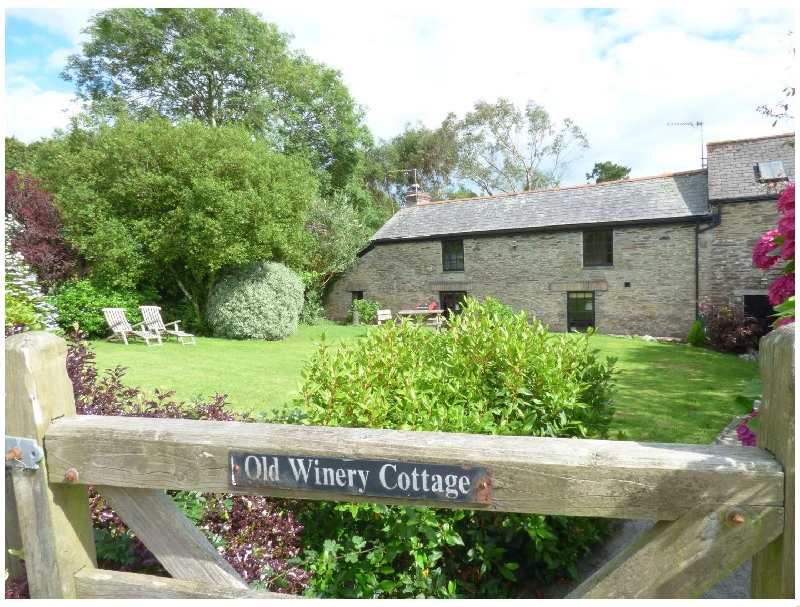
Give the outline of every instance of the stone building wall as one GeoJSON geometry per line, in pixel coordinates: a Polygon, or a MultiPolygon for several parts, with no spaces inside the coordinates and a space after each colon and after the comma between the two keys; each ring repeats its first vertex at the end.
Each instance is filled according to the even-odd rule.
{"type": "Polygon", "coordinates": [[[756,202],[737,202],[720,204],[720,225],[700,234],[700,296],[720,303],[741,304],[745,295],[767,295],[767,286],[777,274],[778,270],[763,271],[752,264],[752,249],[765,232],[776,227],[780,215],[776,208],[776,199],[756,202]]]}
{"type": "Polygon", "coordinates": [[[755,199],[771,193],[767,185],[759,182],[758,162],[780,160],[790,181],[794,183],[795,173],[795,160],[794,133],[773,136],[729,141],[711,142],[707,144],[708,156],[708,197],[710,201],[737,199],[755,199]]]}
{"type": "Polygon", "coordinates": [[[614,334],[645,334],[685,338],[695,317],[694,223],[614,228],[614,265],[610,267],[584,268],[582,264],[582,230],[544,232],[464,239],[465,270],[461,272],[443,272],[440,240],[377,245],[360,259],[334,286],[326,301],[326,313],[332,320],[345,320],[354,290],[394,311],[413,307],[423,300],[438,299],[441,291],[466,291],[469,296],[481,299],[489,295],[518,310],[526,309],[556,332],[567,331],[567,291],[591,291],[595,293],[595,323],[600,332],[614,334]]]}

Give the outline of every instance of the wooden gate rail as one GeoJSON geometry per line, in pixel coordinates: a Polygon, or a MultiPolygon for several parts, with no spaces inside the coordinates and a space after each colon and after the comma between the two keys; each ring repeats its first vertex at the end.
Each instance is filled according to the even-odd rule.
{"type": "Polygon", "coordinates": [[[758,444],[765,427],[779,426],[781,431],[769,430],[791,445],[773,449],[455,434],[76,415],[65,367],[66,343],[47,333],[24,333],[6,339],[6,433],[36,439],[46,454],[38,469],[13,469],[13,509],[7,501],[7,540],[21,536],[32,598],[291,598],[284,595],[252,591],[162,491],[173,489],[478,509],[497,511],[660,520],[568,597],[690,598],[699,596],[755,553],[762,564],[754,565],[753,598],[794,596],[794,466],[793,353],[794,327],[778,330],[762,341],[762,354],[773,346],[791,350],[791,357],[761,356],[765,390],[758,444]],[[296,458],[338,458],[366,461],[476,467],[490,470],[491,500],[484,504],[390,497],[368,497],[345,493],[233,485],[233,451],[296,458]],[[85,484],[92,484],[160,561],[172,579],[97,570],[85,484]],[[778,359],[782,370],[776,387],[763,361],[778,359]]]}
{"type": "MultiPolygon", "coordinates": [[[[723,505],[742,507],[783,507],[783,471],[773,456],[765,451],[732,446],[667,444],[383,430],[101,416],[80,416],[55,420],[44,437],[51,483],[63,483],[68,470],[76,470],[78,483],[136,488],[196,490],[344,501],[376,502],[376,498],[345,493],[232,486],[228,459],[232,444],[239,451],[314,458],[330,457],[491,467],[493,492],[492,505],[470,504],[470,508],[498,511],[640,519],[674,520],[700,504],[711,510],[723,505]]],[[[382,497],[382,503],[463,508],[464,503],[382,497]]]]}

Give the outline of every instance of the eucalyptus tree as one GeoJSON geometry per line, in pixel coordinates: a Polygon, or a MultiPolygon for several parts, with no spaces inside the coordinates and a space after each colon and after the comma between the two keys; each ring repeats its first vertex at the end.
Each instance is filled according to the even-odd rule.
{"type": "Polygon", "coordinates": [[[458,179],[473,182],[486,195],[557,187],[571,164],[580,158],[583,151],[589,147],[587,135],[568,117],[557,125],[544,107],[529,100],[523,111],[506,99],[501,98],[494,104],[483,101],[476,102],[473,110],[460,119],[451,112],[441,127],[455,132],[458,151],[458,160],[454,175],[458,179]]]}

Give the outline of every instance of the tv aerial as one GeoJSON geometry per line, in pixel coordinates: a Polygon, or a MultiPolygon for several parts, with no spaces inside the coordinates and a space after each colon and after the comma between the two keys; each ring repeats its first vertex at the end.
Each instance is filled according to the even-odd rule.
{"type": "Polygon", "coordinates": [[[704,123],[701,121],[697,121],[695,122],[678,122],[668,123],[668,126],[689,126],[694,128],[699,127],[700,128],[701,150],[700,158],[701,160],[701,168],[707,168],[707,159],[704,154],[705,150],[704,145],[702,128],[704,123]]]}

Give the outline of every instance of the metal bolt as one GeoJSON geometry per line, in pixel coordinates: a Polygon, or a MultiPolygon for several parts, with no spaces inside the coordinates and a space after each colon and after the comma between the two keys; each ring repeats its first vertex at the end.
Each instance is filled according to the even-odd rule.
{"type": "Polygon", "coordinates": [[[735,526],[743,526],[746,522],[746,515],[744,511],[738,508],[732,508],[727,512],[726,517],[728,522],[735,526]]]}
{"type": "Polygon", "coordinates": [[[23,456],[23,450],[19,447],[14,447],[8,451],[5,457],[5,461],[18,460],[22,460],[23,456]]]}
{"type": "Polygon", "coordinates": [[[234,464],[233,469],[234,472],[237,473],[241,470],[240,466],[236,464],[234,464]]]}
{"type": "Polygon", "coordinates": [[[483,490],[486,488],[486,484],[485,481],[479,481],[477,484],[477,489],[479,490],[483,490]]]}
{"type": "Polygon", "coordinates": [[[78,478],[78,471],[73,468],[69,468],[66,472],[64,476],[64,481],[70,483],[77,482],[78,478]]]}

